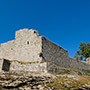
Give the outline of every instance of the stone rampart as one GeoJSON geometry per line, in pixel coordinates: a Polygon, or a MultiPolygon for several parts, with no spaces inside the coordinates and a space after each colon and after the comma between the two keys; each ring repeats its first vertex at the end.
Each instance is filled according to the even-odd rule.
{"type": "MultiPolygon", "coordinates": [[[[16,35],[15,35],[15,40],[10,41],[6,43],[0,44],[0,58],[4,58],[4,62],[2,62],[2,59],[1,61],[0,64],[2,64],[2,66],[0,68],[2,70],[3,69],[5,70],[8,71],[8,70],[17,70],[18,69],[18,70],[28,70],[28,71],[43,71],[44,69],[43,68],[47,67],[47,65],[43,63],[39,63],[44,61],[44,62],[51,62],[59,66],[65,67],[65,68],[84,69],[84,70],[90,70],[90,65],[80,61],[78,61],[71,58],[68,55],[68,51],[67,51],[61,47],[55,44],[56,44],[46,39],[45,37],[42,36],[39,36],[39,35],[37,31],[31,29],[31,30],[28,30],[28,29],[22,29],[16,32],[16,35]],[[32,63],[31,64],[29,63],[29,64],[22,64],[18,62],[38,62],[38,63],[32,63]],[[11,62],[9,63],[9,61],[14,61],[12,63],[11,62]],[[6,60],[9,60],[9,61],[6,60]],[[17,62],[17,61],[19,61],[17,62]],[[17,68],[18,67],[18,68],[17,68]]],[[[46,69],[45,69],[46,70],[46,69]]]]}
{"type": "Polygon", "coordinates": [[[43,60],[52,62],[53,63],[59,66],[67,68],[81,69],[84,70],[90,70],[90,65],[85,63],[81,61],[78,61],[73,59],[68,56],[68,52],[59,46],[46,39],[44,36],[42,39],[42,46],[43,60]]]}

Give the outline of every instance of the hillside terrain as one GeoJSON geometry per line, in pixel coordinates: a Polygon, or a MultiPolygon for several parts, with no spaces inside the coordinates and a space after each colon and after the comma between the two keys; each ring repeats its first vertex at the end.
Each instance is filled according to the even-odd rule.
{"type": "Polygon", "coordinates": [[[1,72],[0,75],[0,90],[90,90],[90,71],[84,71],[69,69],[65,68],[61,68],[60,73],[51,73],[53,74],[47,73],[35,73],[35,72],[33,73],[21,71],[22,72],[1,72]]]}

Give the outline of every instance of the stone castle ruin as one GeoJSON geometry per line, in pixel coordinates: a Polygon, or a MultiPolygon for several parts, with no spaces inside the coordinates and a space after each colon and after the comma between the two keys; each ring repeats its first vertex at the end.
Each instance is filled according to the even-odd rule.
{"type": "Polygon", "coordinates": [[[53,68],[53,64],[55,64],[55,65],[67,68],[81,69],[86,70],[90,70],[90,65],[80,61],[74,60],[74,59],[69,57],[67,51],[61,47],[50,41],[43,36],[39,36],[38,32],[35,30],[22,29],[18,31],[16,31],[15,40],[10,41],[2,44],[0,44],[0,71],[15,71],[19,70],[23,71],[24,69],[24,71],[39,72],[47,72],[51,69],[53,68]]]}

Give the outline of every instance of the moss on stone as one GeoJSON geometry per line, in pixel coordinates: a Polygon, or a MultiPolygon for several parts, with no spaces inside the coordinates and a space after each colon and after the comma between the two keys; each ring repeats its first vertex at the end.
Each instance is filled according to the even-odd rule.
{"type": "Polygon", "coordinates": [[[15,60],[10,60],[11,64],[13,62],[17,62],[21,64],[28,64],[39,63],[44,63],[41,61],[37,61],[27,62],[15,60]]]}
{"type": "Polygon", "coordinates": [[[39,57],[42,57],[43,53],[41,51],[39,54],[39,57]]]}

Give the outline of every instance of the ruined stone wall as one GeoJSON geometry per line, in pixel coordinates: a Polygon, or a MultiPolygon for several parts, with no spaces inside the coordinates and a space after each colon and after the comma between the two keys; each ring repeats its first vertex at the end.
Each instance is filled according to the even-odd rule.
{"type": "Polygon", "coordinates": [[[14,40],[10,41],[9,41],[5,43],[1,44],[0,45],[0,58],[2,58],[11,59],[11,60],[15,58],[14,56],[15,54],[15,44],[14,40]]]}
{"type": "Polygon", "coordinates": [[[67,68],[82,69],[86,70],[90,70],[90,65],[80,61],[74,60],[68,56],[68,52],[62,48],[48,40],[44,37],[42,39],[42,49],[43,57],[42,55],[43,59],[43,60],[52,62],[57,65],[67,68]]]}
{"type": "Polygon", "coordinates": [[[10,61],[12,60],[0,59],[0,72],[3,71],[7,71],[5,72],[10,71],[24,71],[37,72],[47,72],[47,62],[44,62],[40,61],[42,62],[38,61],[30,62],[25,62],[16,60],[10,61]]]}
{"type": "Polygon", "coordinates": [[[23,63],[15,62],[11,62],[10,69],[10,71],[24,71],[37,72],[47,72],[47,63],[46,62],[34,63],[25,63],[27,64],[23,63]]]}
{"type": "Polygon", "coordinates": [[[61,59],[59,60],[63,59],[61,60],[65,59],[63,60],[70,58],[68,56],[68,52],[66,50],[52,42],[48,40],[44,37],[42,37],[42,48],[43,58],[44,60],[49,61],[56,62],[56,59],[61,59]]]}
{"type": "Polygon", "coordinates": [[[4,58],[10,60],[27,61],[25,62],[30,61],[41,61],[42,59],[43,58],[39,56],[40,52],[42,52],[42,42],[41,38],[38,33],[38,32],[34,30],[22,29],[16,32],[15,40],[4,43],[0,45],[0,58],[4,58]]]}
{"type": "Polygon", "coordinates": [[[0,73],[2,71],[3,61],[3,59],[0,59],[0,73]]]}
{"type": "MultiPolygon", "coordinates": [[[[34,30],[23,29],[18,31],[17,31],[15,36],[15,40],[10,41],[6,43],[0,44],[0,58],[9,60],[13,61],[17,60],[15,61],[30,62],[37,62],[38,60],[38,64],[32,64],[26,65],[26,64],[24,65],[25,64],[21,65],[20,64],[16,65],[19,67],[19,65],[21,66],[20,67],[24,66],[23,67],[28,69],[28,68],[32,70],[37,70],[37,69],[39,65],[42,60],[51,62],[55,64],[63,67],[70,68],[79,69],[90,70],[90,65],[83,62],[74,60],[68,56],[68,52],[66,50],[52,42],[48,40],[44,37],[39,36],[38,32],[34,30]]],[[[8,60],[7,62],[4,63],[8,65],[8,60]]],[[[1,65],[3,63],[1,62],[0,62],[1,65]]],[[[13,66],[15,63],[11,66],[13,67],[13,66]]],[[[2,68],[1,66],[0,68],[2,68]]],[[[43,68],[42,66],[41,68],[43,68]]],[[[43,64],[42,65],[43,67],[43,64]]]]}
{"type": "Polygon", "coordinates": [[[16,32],[15,43],[15,58],[16,60],[25,61],[38,61],[42,60],[42,57],[39,57],[39,54],[42,50],[42,44],[41,37],[39,36],[37,31],[33,30],[30,30],[26,29],[24,30],[20,30],[16,32]]]}

